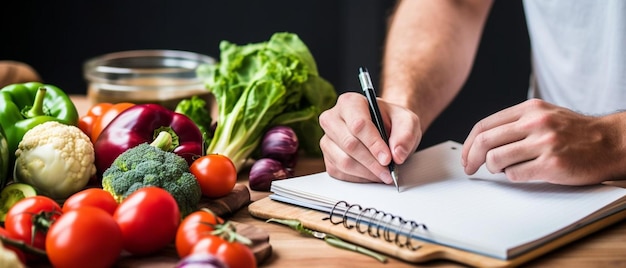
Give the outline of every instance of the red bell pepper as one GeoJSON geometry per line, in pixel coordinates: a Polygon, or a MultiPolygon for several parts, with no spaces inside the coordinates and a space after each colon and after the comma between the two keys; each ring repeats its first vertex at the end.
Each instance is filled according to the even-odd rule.
{"type": "Polygon", "coordinates": [[[203,139],[200,131],[193,121],[183,114],[176,113],[160,105],[154,104],[138,104],[125,110],[112,120],[102,132],[94,144],[97,171],[99,176],[108,168],[119,155],[125,151],[142,143],[151,143],[162,130],[168,131],[172,135],[173,145],[172,143],[173,152],[186,159],[190,165],[198,156],[203,155],[203,139]]]}
{"type": "Polygon", "coordinates": [[[80,117],[78,122],[78,126],[84,133],[88,135],[93,143],[95,143],[98,137],[104,128],[120,113],[126,109],[135,105],[134,103],[123,102],[119,103],[110,103],[102,102],[104,103],[99,103],[91,107],[86,114],[80,117]]]}

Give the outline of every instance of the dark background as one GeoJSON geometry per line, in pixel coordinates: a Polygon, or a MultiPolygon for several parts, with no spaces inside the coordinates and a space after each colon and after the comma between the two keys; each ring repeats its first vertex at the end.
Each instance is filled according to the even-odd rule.
{"type": "MultiPolygon", "coordinates": [[[[285,31],[296,33],[306,43],[316,59],[321,76],[330,81],[339,93],[358,89],[357,69],[361,66],[369,68],[375,84],[379,80],[380,60],[387,18],[395,1],[371,0],[329,0],[307,1],[278,0],[262,1],[245,0],[213,1],[202,0],[156,1],[133,1],[112,0],[108,1],[16,1],[0,15],[0,60],[15,60],[27,63],[37,70],[46,83],[57,85],[69,93],[86,94],[86,84],[82,75],[82,64],[87,59],[111,52],[139,49],[170,49],[191,51],[219,58],[219,41],[226,40],[240,44],[263,42],[276,32],[285,31]]],[[[496,1],[487,23],[472,73],[460,95],[432,126],[423,138],[422,147],[450,139],[462,142],[476,121],[504,107],[521,102],[526,98],[529,70],[529,45],[521,1],[496,1]]]]}

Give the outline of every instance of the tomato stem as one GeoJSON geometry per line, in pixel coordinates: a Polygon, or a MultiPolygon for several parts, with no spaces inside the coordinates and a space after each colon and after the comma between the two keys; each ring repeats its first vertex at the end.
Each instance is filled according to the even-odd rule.
{"type": "Polygon", "coordinates": [[[246,245],[252,245],[252,241],[248,238],[236,232],[236,229],[234,225],[228,221],[224,223],[215,225],[215,230],[211,232],[211,234],[222,237],[222,238],[231,243],[236,242],[246,245]]]}
{"type": "Polygon", "coordinates": [[[31,232],[31,245],[33,245],[37,233],[40,232],[45,235],[53,222],[54,224],[53,216],[62,214],[60,213],[62,212],[54,210],[55,211],[41,211],[33,215],[32,219],[31,232]]]}
{"type": "MultiPolygon", "coordinates": [[[[228,221],[224,222],[221,218],[217,217],[218,224],[214,224],[209,222],[199,222],[211,226],[215,229],[209,234],[218,236],[231,243],[236,242],[241,243],[245,245],[252,245],[252,241],[248,238],[236,232],[236,228],[233,224],[228,221]]],[[[202,208],[201,210],[216,216],[214,212],[207,208],[202,208]]]]}

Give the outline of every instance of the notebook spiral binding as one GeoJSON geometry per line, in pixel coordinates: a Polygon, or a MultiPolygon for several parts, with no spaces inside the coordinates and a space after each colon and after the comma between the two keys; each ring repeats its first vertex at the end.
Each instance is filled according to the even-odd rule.
{"type": "Polygon", "coordinates": [[[428,230],[426,225],[412,220],[408,221],[399,216],[394,215],[374,208],[364,208],[360,205],[356,204],[350,204],[345,201],[338,201],[331,210],[328,217],[323,218],[323,220],[328,220],[335,225],[343,224],[346,229],[355,229],[362,234],[366,233],[372,237],[377,238],[381,238],[388,242],[392,242],[402,248],[406,248],[414,251],[420,248],[420,245],[415,245],[411,242],[413,233],[419,229],[428,230]],[[400,229],[390,228],[394,225],[400,229]],[[366,229],[361,225],[367,225],[366,229]]]}

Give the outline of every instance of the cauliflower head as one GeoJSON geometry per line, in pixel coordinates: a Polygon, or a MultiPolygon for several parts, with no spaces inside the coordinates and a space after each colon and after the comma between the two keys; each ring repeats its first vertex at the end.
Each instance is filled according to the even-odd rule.
{"type": "Polygon", "coordinates": [[[36,188],[39,193],[55,199],[64,199],[84,188],[96,171],[95,163],[95,155],[93,145],[88,136],[81,131],[78,127],[54,121],[49,121],[36,126],[26,132],[15,153],[16,157],[14,172],[14,178],[19,182],[26,183],[36,188]]]}
{"type": "Polygon", "coordinates": [[[4,246],[2,242],[0,242],[0,267],[7,268],[20,268],[24,267],[24,266],[19,259],[19,257],[11,250],[10,250],[4,246]]]}

